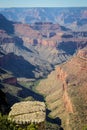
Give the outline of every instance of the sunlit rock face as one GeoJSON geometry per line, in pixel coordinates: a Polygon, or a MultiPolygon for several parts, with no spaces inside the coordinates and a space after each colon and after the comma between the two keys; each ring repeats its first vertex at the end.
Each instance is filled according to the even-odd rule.
{"type": "Polygon", "coordinates": [[[52,111],[48,114],[54,118],[56,117],[60,117],[62,121],[62,125],[64,129],[65,130],[73,129],[73,127],[80,130],[83,128],[84,124],[86,124],[87,120],[87,110],[85,106],[87,106],[87,47],[84,48],[79,50],[78,50],[76,55],[75,55],[70,59],[66,62],[60,65],[55,67],[55,70],[50,73],[47,78],[41,81],[40,82],[36,88],[38,92],[44,95],[47,106],[49,110],[50,110],[52,111]],[[75,122],[78,120],[78,123],[75,122]],[[81,123],[82,122],[84,123],[81,123]]]}
{"type": "Polygon", "coordinates": [[[45,130],[45,122],[46,112],[45,112],[46,110],[44,102],[34,101],[27,101],[25,102],[26,101],[22,102],[16,103],[11,107],[11,111],[10,111],[8,119],[15,122],[17,124],[21,124],[19,125],[23,124],[26,125],[24,124],[29,124],[33,123],[38,124],[40,130],[45,130]]]}

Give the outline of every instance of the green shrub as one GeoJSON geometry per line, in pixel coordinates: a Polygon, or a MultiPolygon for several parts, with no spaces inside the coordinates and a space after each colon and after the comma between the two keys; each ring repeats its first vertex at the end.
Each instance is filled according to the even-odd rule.
{"type": "Polygon", "coordinates": [[[33,124],[31,124],[27,126],[28,125],[23,126],[19,125],[19,126],[14,123],[10,121],[9,121],[7,117],[9,116],[5,115],[2,116],[1,112],[0,114],[0,130],[38,130],[38,129],[37,125],[33,124]]]}
{"type": "Polygon", "coordinates": [[[27,130],[38,130],[37,125],[33,124],[31,124],[27,126],[27,130]]]}
{"type": "Polygon", "coordinates": [[[87,130],[87,125],[85,125],[82,130],[87,130]]]}

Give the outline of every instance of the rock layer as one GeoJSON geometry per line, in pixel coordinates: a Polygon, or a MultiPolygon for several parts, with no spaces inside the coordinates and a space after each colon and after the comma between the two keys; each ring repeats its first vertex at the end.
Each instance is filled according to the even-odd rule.
{"type": "Polygon", "coordinates": [[[43,102],[35,101],[27,101],[25,102],[16,103],[11,107],[11,111],[10,111],[8,119],[15,122],[15,123],[20,124],[28,124],[33,123],[38,124],[43,123],[43,125],[45,121],[46,111],[45,104],[43,102]]]}
{"type": "Polygon", "coordinates": [[[46,80],[41,81],[37,87],[37,90],[41,93],[46,97],[45,99],[47,103],[48,108],[51,110],[50,115],[55,118],[56,117],[60,117],[62,120],[63,126],[65,130],[80,129],[82,129],[85,124],[86,124],[87,120],[87,108],[86,110],[87,104],[87,48],[85,48],[83,49],[78,51],[77,55],[74,55],[70,60],[63,64],[59,66],[56,66],[55,70],[49,74],[46,80]],[[78,119],[78,123],[77,121],[78,119]]]}

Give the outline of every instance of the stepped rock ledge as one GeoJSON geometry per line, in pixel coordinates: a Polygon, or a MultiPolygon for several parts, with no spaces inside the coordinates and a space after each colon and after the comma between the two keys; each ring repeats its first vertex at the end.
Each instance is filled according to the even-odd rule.
{"type": "Polygon", "coordinates": [[[46,112],[46,108],[44,102],[34,101],[24,101],[22,102],[16,103],[11,107],[11,111],[9,113],[8,119],[16,123],[17,124],[21,124],[19,125],[23,124],[26,125],[24,124],[29,124],[33,123],[38,124],[40,129],[44,129],[45,130],[45,122],[46,112]]]}

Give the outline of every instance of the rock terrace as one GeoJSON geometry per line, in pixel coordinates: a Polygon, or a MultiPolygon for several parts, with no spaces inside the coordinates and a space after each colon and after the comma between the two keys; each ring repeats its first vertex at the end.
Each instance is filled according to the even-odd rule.
{"type": "Polygon", "coordinates": [[[11,111],[10,111],[8,119],[15,122],[15,123],[20,124],[27,124],[34,123],[38,124],[44,122],[45,120],[46,113],[45,112],[45,104],[43,102],[35,101],[25,101],[27,102],[22,102],[16,103],[11,107],[11,111]]]}

